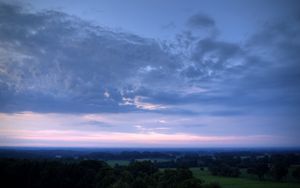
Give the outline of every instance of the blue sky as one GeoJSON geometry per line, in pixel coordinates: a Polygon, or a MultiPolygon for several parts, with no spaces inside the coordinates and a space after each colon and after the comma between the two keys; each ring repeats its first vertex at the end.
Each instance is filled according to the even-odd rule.
{"type": "Polygon", "coordinates": [[[300,61],[300,24],[299,3],[293,0],[259,1],[245,1],[229,0],[225,2],[215,1],[141,1],[134,0],[120,1],[49,1],[9,1],[1,0],[0,5],[0,146],[71,146],[94,147],[266,147],[290,147],[299,146],[300,94],[300,61]]]}

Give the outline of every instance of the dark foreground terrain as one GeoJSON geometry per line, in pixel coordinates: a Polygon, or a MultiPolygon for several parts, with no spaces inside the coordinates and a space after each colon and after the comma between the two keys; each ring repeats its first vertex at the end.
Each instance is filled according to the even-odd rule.
{"type": "Polygon", "coordinates": [[[110,187],[115,188],[139,188],[148,187],[150,188],[159,187],[163,188],[174,187],[184,188],[219,187],[212,183],[208,184],[204,184],[201,180],[193,176],[192,172],[187,168],[183,168],[159,170],[151,161],[133,162],[126,166],[119,166],[111,167],[105,162],[93,160],[85,160],[77,162],[57,161],[15,160],[1,160],[0,163],[1,169],[2,185],[9,185],[9,187],[26,187],[63,188],[105,188],[110,187]]]}
{"type": "Polygon", "coordinates": [[[214,187],[233,188],[254,188],[258,187],[283,188],[296,188],[300,187],[300,152],[296,149],[263,149],[258,150],[253,149],[249,150],[243,149],[190,149],[109,149],[47,148],[2,148],[0,151],[0,187],[45,187],[66,188],[70,187],[75,188],[87,187],[96,188],[116,187],[149,188],[206,188],[214,187]]]}

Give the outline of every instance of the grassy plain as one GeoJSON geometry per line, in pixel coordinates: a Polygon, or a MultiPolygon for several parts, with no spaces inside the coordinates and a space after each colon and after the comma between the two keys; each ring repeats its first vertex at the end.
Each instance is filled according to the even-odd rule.
{"type": "MultiPolygon", "coordinates": [[[[190,168],[193,173],[195,177],[199,178],[205,182],[206,183],[215,182],[219,183],[222,187],[223,188],[300,188],[300,183],[286,182],[277,182],[268,180],[264,181],[259,181],[256,176],[251,175],[247,174],[245,170],[241,169],[241,176],[238,178],[215,176],[211,175],[207,169],[206,167],[204,170],[200,170],[200,168],[190,168]]],[[[123,165],[127,165],[131,162],[128,160],[107,160],[106,162],[111,166],[115,166],[116,164],[123,165]]],[[[138,159],[138,161],[148,160],[150,159],[138,159]]],[[[157,159],[157,161],[162,161],[166,159],[164,159],[157,159]]]]}
{"type": "Polygon", "coordinates": [[[198,168],[191,168],[192,171],[195,177],[199,178],[207,183],[214,182],[218,182],[222,187],[223,188],[300,188],[300,183],[281,182],[267,181],[261,181],[254,179],[247,178],[243,177],[237,178],[226,177],[212,176],[206,169],[202,171],[198,168]]]}

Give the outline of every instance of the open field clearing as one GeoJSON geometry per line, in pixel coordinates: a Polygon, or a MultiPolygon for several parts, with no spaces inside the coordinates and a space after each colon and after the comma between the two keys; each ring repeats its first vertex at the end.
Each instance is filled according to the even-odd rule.
{"type": "Polygon", "coordinates": [[[222,187],[223,188],[298,188],[300,187],[300,183],[279,182],[269,181],[261,181],[252,179],[242,178],[221,177],[215,176],[210,175],[208,171],[206,170],[202,171],[198,168],[191,168],[192,171],[195,177],[199,178],[207,183],[212,182],[218,182],[222,187]]]}

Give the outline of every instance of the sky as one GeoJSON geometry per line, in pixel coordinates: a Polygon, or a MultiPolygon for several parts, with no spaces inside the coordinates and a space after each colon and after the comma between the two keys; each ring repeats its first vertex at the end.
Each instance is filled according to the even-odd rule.
{"type": "Polygon", "coordinates": [[[295,0],[227,0],[223,1],[211,0],[192,0],[186,1],[174,0],[154,1],[138,0],[60,0],[0,0],[0,146],[101,147],[300,147],[300,2],[295,0]]]}

